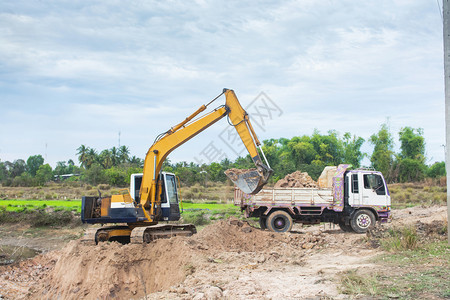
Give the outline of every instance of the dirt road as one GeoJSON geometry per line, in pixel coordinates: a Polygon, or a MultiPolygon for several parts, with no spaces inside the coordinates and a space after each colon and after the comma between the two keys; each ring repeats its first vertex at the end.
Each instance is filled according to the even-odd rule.
{"type": "MultiPolygon", "coordinates": [[[[378,268],[371,259],[382,252],[379,248],[374,248],[368,243],[365,235],[346,233],[328,224],[307,227],[295,226],[292,233],[276,234],[249,226],[246,222],[235,220],[222,220],[206,227],[192,238],[176,237],[169,240],[160,240],[147,245],[122,245],[115,243],[103,243],[97,246],[76,240],[70,242],[60,250],[51,251],[20,263],[0,267],[0,293],[3,299],[48,298],[77,299],[142,299],[146,294],[148,299],[265,299],[278,298],[301,299],[345,299],[349,297],[339,292],[339,277],[343,271],[356,268],[364,268],[370,271],[378,268]]],[[[446,207],[417,207],[394,211],[393,220],[388,226],[397,226],[403,224],[413,224],[417,222],[430,223],[435,220],[446,221],[446,207]]]]}

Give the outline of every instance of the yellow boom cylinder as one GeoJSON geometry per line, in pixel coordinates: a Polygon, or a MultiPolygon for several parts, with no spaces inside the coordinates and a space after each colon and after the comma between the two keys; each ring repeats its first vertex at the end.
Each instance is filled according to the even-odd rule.
{"type": "Polygon", "coordinates": [[[172,133],[176,132],[179,129],[194,118],[195,117],[206,109],[206,106],[204,105],[203,104],[200,108],[188,117],[182,122],[175,126],[170,129],[169,132],[172,133]]]}

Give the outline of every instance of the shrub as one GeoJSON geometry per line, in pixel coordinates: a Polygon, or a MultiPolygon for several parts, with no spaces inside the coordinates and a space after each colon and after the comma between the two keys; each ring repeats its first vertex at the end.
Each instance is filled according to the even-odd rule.
{"type": "Polygon", "coordinates": [[[103,190],[105,190],[106,191],[111,189],[111,186],[108,184],[99,184],[98,187],[98,189],[103,190]]]}
{"type": "Polygon", "coordinates": [[[385,250],[390,251],[395,251],[412,250],[418,248],[418,237],[417,233],[415,229],[411,227],[407,227],[399,229],[388,229],[389,236],[381,241],[381,245],[385,250]]]}
{"type": "Polygon", "coordinates": [[[358,275],[356,270],[350,270],[341,275],[341,292],[344,294],[350,294],[362,295],[360,294],[368,295],[372,295],[372,296],[377,294],[377,283],[376,278],[372,277],[366,277],[358,275]]]}
{"type": "MultiPolygon", "coordinates": [[[[213,200],[220,200],[220,199],[219,195],[215,194],[209,194],[208,199],[213,200]]],[[[214,201],[212,202],[216,203],[218,202],[214,201]]]]}
{"type": "Polygon", "coordinates": [[[189,191],[189,192],[184,193],[184,198],[188,199],[192,199],[194,198],[194,194],[193,193],[189,191]]]}
{"type": "Polygon", "coordinates": [[[197,212],[187,213],[183,214],[183,218],[184,222],[188,223],[193,224],[196,226],[206,225],[210,223],[210,221],[207,217],[206,219],[205,212],[203,211],[199,211],[197,212]]]}
{"type": "Polygon", "coordinates": [[[394,199],[393,200],[395,199],[395,202],[402,202],[406,200],[406,196],[405,193],[400,193],[396,194],[394,199]]]}
{"type": "Polygon", "coordinates": [[[39,210],[32,214],[30,221],[30,224],[34,227],[58,226],[66,225],[70,223],[72,221],[73,217],[72,213],[68,211],[64,211],[51,213],[47,213],[41,210],[39,210]]]}
{"type": "Polygon", "coordinates": [[[436,162],[432,166],[431,165],[427,171],[427,176],[434,178],[438,178],[444,176],[445,176],[446,172],[445,167],[445,162],[436,162]]]}
{"type": "Polygon", "coordinates": [[[113,167],[104,171],[106,179],[107,179],[108,183],[114,186],[126,186],[128,181],[127,178],[128,174],[127,174],[126,170],[117,167],[113,167]]]}
{"type": "Polygon", "coordinates": [[[16,223],[25,223],[29,224],[34,227],[62,226],[66,226],[70,224],[81,224],[81,221],[78,217],[74,218],[74,215],[69,211],[65,211],[65,210],[46,213],[44,209],[34,210],[26,210],[26,207],[23,207],[21,211],[6,211],[6,207],[0,207],[0,224],[9,223],[15,224],[16,223]]]}

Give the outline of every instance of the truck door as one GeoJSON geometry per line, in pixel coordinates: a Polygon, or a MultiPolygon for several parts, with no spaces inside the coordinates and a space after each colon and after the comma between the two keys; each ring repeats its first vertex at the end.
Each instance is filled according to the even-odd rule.
{"type": "Polygon", "coordinates": [[[349,205],[360,205],[361,203],[360,189],[359,184],[358,173],[349,173],[350,190],[349,197],[349,205]]]}
{"type": "Polygon", "coordinates": [[[363,187],[362,191],[363,195],[363,205],[387,205],[386,187],[383,179],[381,175],[372,173],[370,174],[363,174],[363,187]]]}

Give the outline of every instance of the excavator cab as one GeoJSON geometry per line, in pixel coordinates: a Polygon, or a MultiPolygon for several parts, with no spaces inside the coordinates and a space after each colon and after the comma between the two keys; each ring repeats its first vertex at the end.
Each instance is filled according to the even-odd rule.
{"type": "MultiPolygon", "coordinates": [[[[159,220],[166,221],[178,221],[181,217],[180,213],[179,204],[179,194],[177,186],[176,176],[172,173],[165,172],[161,172],[158,179],[161,183],[161,188],[160,197],[161,201],[159,215],[160,216],[159,220]]],[[[143,173],[131,174],[130,191],[131,196],[138,204],[140,200],[139,198],[142,181],[143,173]]]]}

